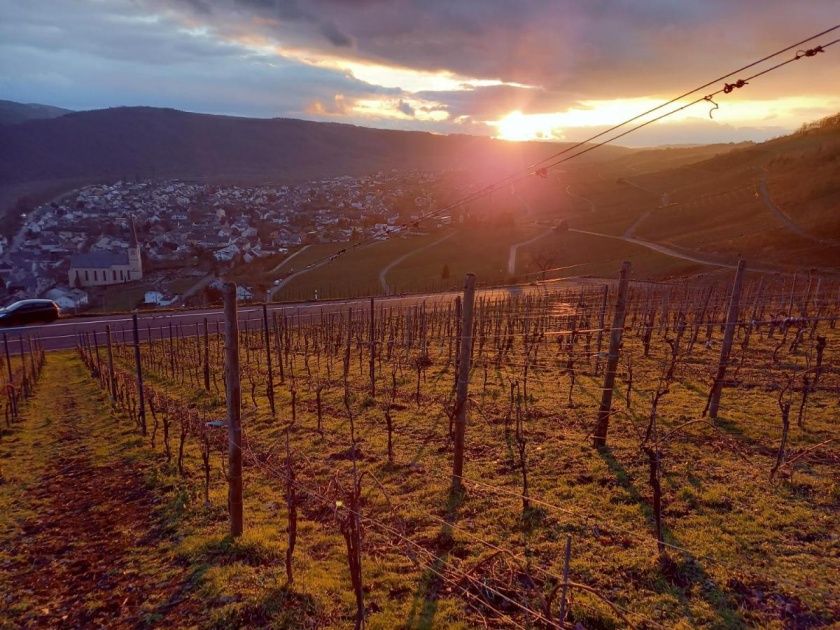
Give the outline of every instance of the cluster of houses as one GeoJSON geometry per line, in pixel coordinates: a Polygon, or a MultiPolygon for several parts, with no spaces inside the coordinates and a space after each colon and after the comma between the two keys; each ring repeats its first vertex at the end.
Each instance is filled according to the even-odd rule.
{"type": "Polygon", "coordinates": [[[196,258],[220,272],[230,265],[245,264],[269,255],[286,253],[289,249],[306,243],[347,241],[359,237],[385,238],[394,224],[420,215],[434,206],[440,174],[395,171],[363,177],[340,177],[291,185],[220,185],[183,181],[120,181],[111,184],[86,186],[40,207],[25,217],[18,233],[9,240],[0,240],[0,289],[3,299],[48,296],[76,309],[87,305],[90,289],[144,279],[144,267],[176,269],[180,265],[195,267],[196,258]]]}

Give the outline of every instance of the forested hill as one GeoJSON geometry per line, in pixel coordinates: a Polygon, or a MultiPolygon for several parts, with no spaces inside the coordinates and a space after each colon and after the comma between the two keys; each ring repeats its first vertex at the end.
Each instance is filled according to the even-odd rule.
{"type": "MultiPolygon", "coordinates": [[[[138,177],[215,179],[253,181],[279,181],[371,173],[383,169],[425,168],[429,169],[466,167],[491,171],[525,165],[565,146],[548,143],[510,143],[482,137],[373,129],[344,124],[314,122],[291,119],[257,119],[190,113],[176,110],[144,107],[122,107],[73,113],[52,119],[35,120],[0,127],[0,185],[24,182],[65,179],[138,177]]],[[[630,150],[611,146],[596,153],[595,159],[618,156],[630,150]]]]}

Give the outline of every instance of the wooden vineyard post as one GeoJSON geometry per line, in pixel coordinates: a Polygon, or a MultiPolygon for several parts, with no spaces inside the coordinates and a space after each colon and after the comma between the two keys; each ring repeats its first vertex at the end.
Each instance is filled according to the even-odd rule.
{"type": "Polygon", "coordinates": [[[375,309],[374,298],[370,297],[370,311],[369,334],[369,354],[370,352],[369,364],[370,396],[375,399],[376,394],[375,375],[375,309]]]}
{"type": "Polygon", "coordinates": [[[567,600],[569,581],[569,567],[571,556],[571,535],[567,535],[565,545],[564,565],[563,570],[563,581],[562,585],[560,607],[558,620],[562,627],[564,626],[564,622],[566,615],[567,600]]]}
{"type": "Polygon", "coordinates": [[[788,319],[792,316],[794,297],[797,279],[797,272],[794,272],[791,285],[787,314],[788,319]]]}
{"type": "Polygon", "coordinates": [[[462,323],[462,306],[461,295],[455,297],[455,321],[456,325],[455,332],[456,345],[454,366],[455,376],[455,381],[454,385],[456,389],[457,387],[460,358],[461,344],[460,346],[462,323]]]}
{"type": "Polygon", "coordinates": [[[109,324],[106,324],[106,339],[107,349],[108,371],[108,380],[109,392],[112,404],[116,404],[116,378],[114,370],[112,339],[111,329],[109,324]]]}
{"type": "Polygon", "coordinates": [[[272,416],[276,415],[274,390],[273,369],[271,351],[271,344],[270,331],[268,323],[268,316],[267,305],[264,303],[262,307],[263,313],[263,327],[267,369],[267,395],[272,416]]]}
{"type": "Polygon", "coordinates": [[[236,288],[235,283],[225,283],[223,289],[225,328],[225,377],[228,429],[228,502],[230,518],[230,536],[239,537],[243,531],[242,457],[241,446],[241,395],[239,349],[239,336],[237,315],[236,288]]]}
{"type": "Polygon", "coordinates": [[[145,403],[143,379],[138,326],[138,317],[136,312],[132,314],[133,337],[137,387],[138,391],[139,411],[139,415],[142,435],[147,435],[147,427],[145,409],[145,403]]]}
{"type": "Polygon", "coordinates": [[[8,380],[11,385],[14,381],[10,355],[7,335],[4,333],[3,337],[4,341],[4,346],[6,363],[8,380]]]}
{"type": "Polygon", "coordinates": [[[102,364],[100,351],[99,346],[97,333],[95,329],[92,331],[93,337],[95,353],[96,365],[97,376],[101,385],[102,373],[102,364]]]}
{"type": "Polygon", "coordinates": [[[30,387],[30,383],[27,370],[25,347],[23,341],[23,337],[19,335],[18,340],[20,356],[22,368],[22,389],[24,398],[28,399],[31,394],[30,387]]]}
{"type": "Polygon", "coordinates": [[[605,284],[603,287],[602,301],[599,316],[599,327],[597,336],[596,347],[595,373],[596,377],[600,371],[602,342],[606,311],[608,300],[608,295],[609,287],[605,284]]]}
{"type": "Polygon", "coordinates": [[[468,402],[468,389],[472,348],[474,295],[476,278],[474,274],[468,273],[465,280],[462,310],[462,317],[456,398],[454,414],[454,452],[452,486],[453,495],[463,491],[462,482],[464,458],[465,436],[468,402]]]}
{"type": "Polygon", "coordinates": [[[210,392],[210,377],[209,354],[210,353],[209,346],[209,338],[208,321],[206,317],[203,320],[203,380],[205,391],[210,392]]]}
{"type": "Polygon", "coordinates": [[[739,301],[745,265],[745,261],[741,259],[738,264],[729,302],[723,339],[717,372],[711,389],[707,411],[712,420],[717,418],[724,381],[739,313],[739,301]]]}
{"type": "Polygon", "coordinates": [[[801,307],[801,315],[804,319],[808,317],[808,311],[811,299],[813,293],[813,289],[815,282],[815,277],[816,271],[812,268],[809,272],[809,278],[805,297],[803,303],[801,307]]]}
{"type": "Polygon", "coordinates": [[[41,373],[42,361],[43,357],[39,349],[41,345],[41,341],[40,338],[34,339],[30,336],[29,341],[29,351],[32,356],[32,358],[35,362],[35,374],[36,376],[41,373]]]}
{"type": "Polygon", "coordinates": [[[593,445],[597,448],[604,447],[606,443],[612,402],[613,390],[619,358],[626,312],[626,299],[629,280],[630,262],[624,260],[620,272],[617,298],[610,335],[610,342],[601,400],[596,427],[595,426],[593,445]]]}

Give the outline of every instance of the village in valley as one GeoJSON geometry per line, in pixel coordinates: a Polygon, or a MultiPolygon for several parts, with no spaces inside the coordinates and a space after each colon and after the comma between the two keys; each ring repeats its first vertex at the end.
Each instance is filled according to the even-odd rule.
{"type": "MultiPolygon", "coordinates": [[[[21,228],[12,238],[0,237],[0,292],[5,300],[44,296],[54,300],[65,310],[81,310],[98,305],[104,288],[130,282],[143,286],[142,300],[130,306],[158,306],[181,305],[191,296],[201,297],[201,290],[223,271],[269,257],[279,259],[305,244],[348,241],[363,238],[385,238],[398,223],[416,218],[433,207],[444,175],[394,171],[363,177],[341,177],[290,185],[218,185],[185,181],[123,181],[80,188],[40,206],[24,217],[21,228]]],[[[243,285],[241,298],[253,297],[253,289],[243,285]]]]}

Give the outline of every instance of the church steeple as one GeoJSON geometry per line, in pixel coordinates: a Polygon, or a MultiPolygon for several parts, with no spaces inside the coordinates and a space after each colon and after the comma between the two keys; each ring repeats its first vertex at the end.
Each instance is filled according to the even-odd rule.
{"type": "Polygon", "coordinates": [[[143,274],[141,252],[139,241],[137,237],[136,228],[133,217],[130,217],[130,241],[128,251],[129,275],[129,280],[137,280],[141,279],[143,274]]]}
{"type": "Polygon", "coordinates": [[[139,244],[136,231],[136,227],[132,216],[130,219],[130,242],[129,247],[134,248],[139,247],[139,244]]]}

